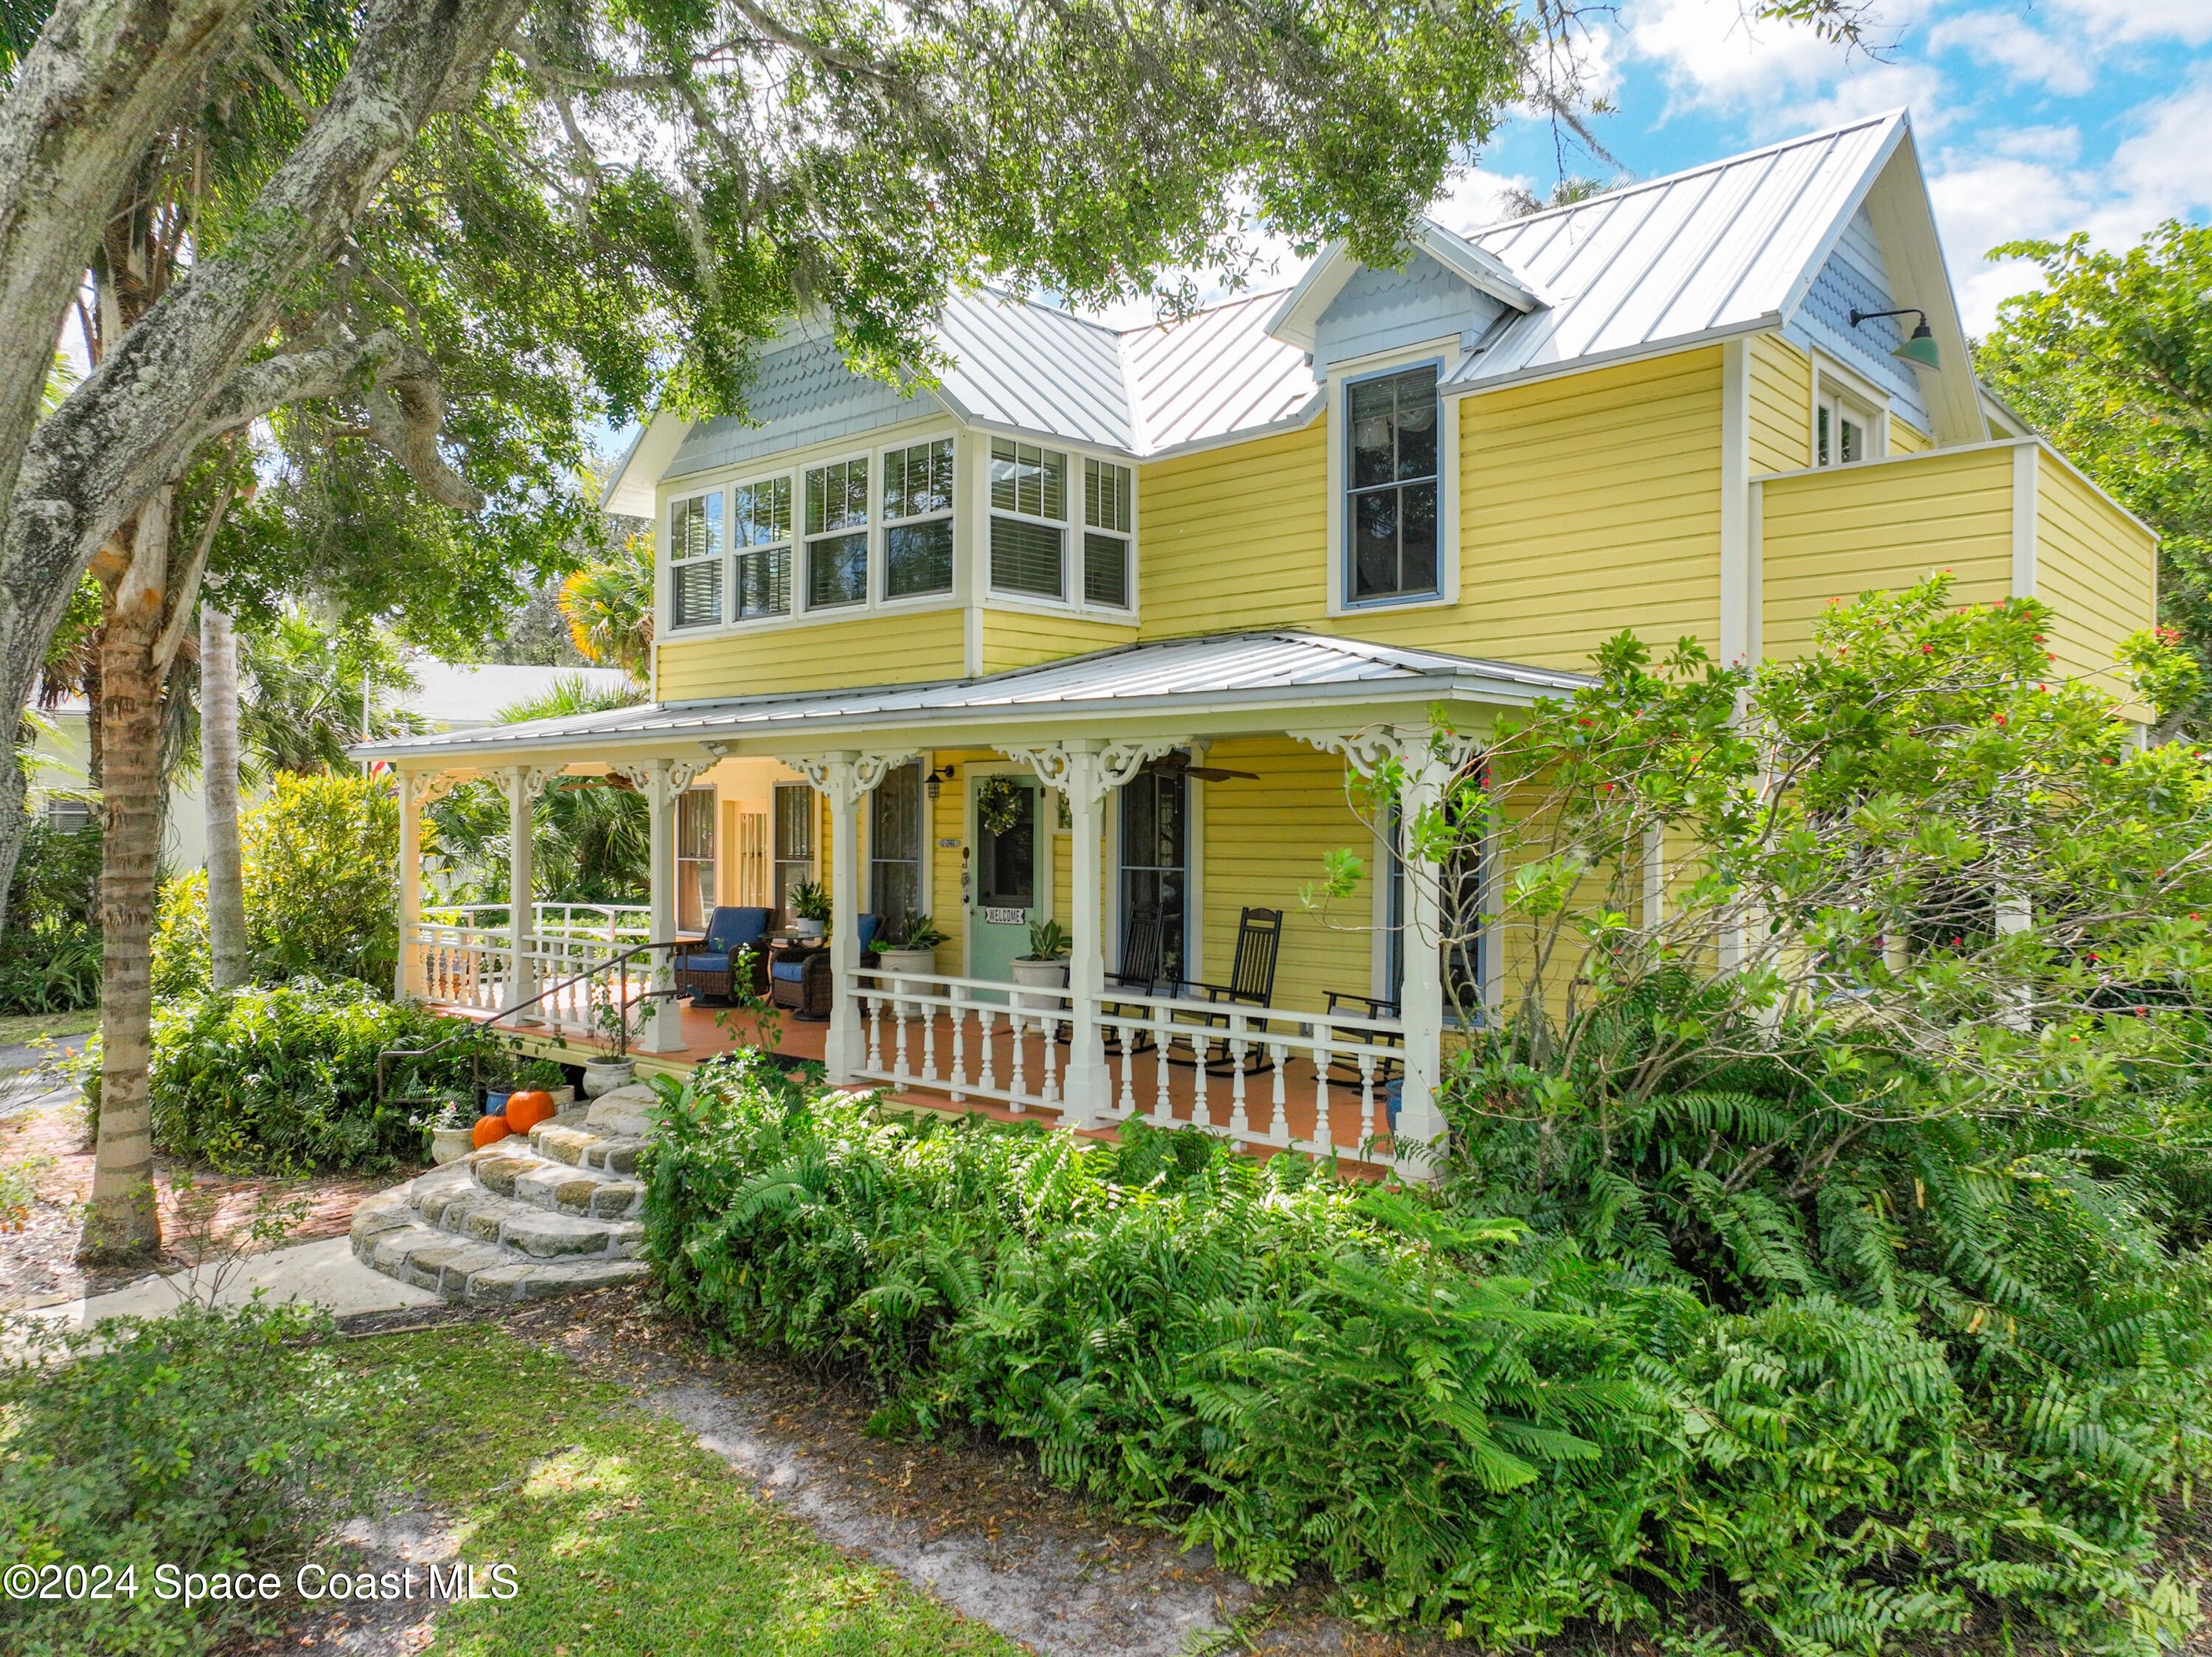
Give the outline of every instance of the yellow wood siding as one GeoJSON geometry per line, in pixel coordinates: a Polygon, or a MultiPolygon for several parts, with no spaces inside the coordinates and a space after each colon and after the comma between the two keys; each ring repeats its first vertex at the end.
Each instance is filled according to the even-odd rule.
{"type": "Polygon", "coordinates": [[[1303,429],[1157,462],[1142,469],[1139,555],[1142,636],[1158,637],[1273,625],[1326,627],[1327,434],[1322,421],[1303,429]]]}
{"type": "Polygon", "coordinates": [[[708,639],[663,641],[657,645],[657,695],[664,702],[958,678],[963,664],[963,615],[955,608],[902,614],[879,614],[708,639]]]}
{"type": "Polygon", "coordinates": [[[1657,642],[1691,632],[1717,644],[1720,498],[1720,351],[1707,349],[1462,399],[1461,405],[1461,603],[1452,606],[1414,606],[1328,616],[1326,425],[1158,463],[1143,476],[1143,632],[1150,637],[1279,625],[1553,667],[1580,668],[1603,639],[1629,626],[1657,642]]]}
{"type": "Polygon", "coordinates": [[[1215,743],[1206,763],[1258,773],[1258,782],[1233,781],[1205,785],[1201,880],[1205,978],[1224,983],[1232,970],[1239,910],[1249,906],[1282,909],[1285,915],[1273,1000],[1279,1008],[1319,1010],[1331,989],[1364,995],[1370,984],[1372,836],[1346,802],[1341,759],[1287,739],[1242,739],[1215,743]],[[1324,855],[1346,846],[1357,851],[1370,871],[1350,898],[1331,906],[1326,919],[1300,905],[1299,889],[1325,879],[1324,855]]]}
{"type": "Polygon", "coordinates": [[[1749,379],[1748,429],[1751,471],[1754,474],[1803,468],[1812,465],[1810,420],[1812,363],[1805,352],[1778,334],[1760,334],[1747,341],[1749,379]]]}
{"type": "Polygon", "coordinates": [[[1897,415],[1892,414],[1889,418],[1888,433],[1889,452],[1894,455],[1923,452],[1931,447],[1932,441],[1930,437],[1897,415]]]}
{"type": "Polygon", "coordinates": [[[1033,666],[1050,661],[1135,643],[1139,634],[1133,627],[1078,617],[986,608],[982,620],[982,673],[991,673],[1033,666]]]}
{"type": "Polygon", "coordinates": [[[1761,571],[1763,585],[1762,655],[1777,660],[1799,654],[1809,644],[1813,621],[1831,601],[1912,585],[1936,569],[1954,573],[1954,598],[1960,603],[1996,601],[2011,593],[2012,451],[2002,448],[1937,453],[1909,460],[1868,463],[1763,483],[1761,571]]]}
{"type": "Polygon", "coordinates": [[[2116,693],[2125,687],[2109,673],[2118,648],[2128,636],[2155,623],[2155,541],[2047,449],[2038,456],[2037,596],[2057,612],[2051,646],[2061,671],[2069,676],[2097,675],[2097,682],[2116,693]]]}

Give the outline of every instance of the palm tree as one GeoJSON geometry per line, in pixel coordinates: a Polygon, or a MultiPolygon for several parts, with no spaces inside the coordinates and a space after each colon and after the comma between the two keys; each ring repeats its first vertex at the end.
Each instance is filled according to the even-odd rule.
{"type": "Polygon", "coordinates": [[[560,604],[577,649],[595,663],[622,667],[640,685],[648,681],[653,629],[653,563],[650,535],[640,533],[623,539],[611,558],[588,565],[567,579],[561,589],[560,604]]]}
{"type": "Polygon", "coordinates": [[[207,852],[207,905],[212,985],[218,990],[242,985],[248,978],[246,930],[239,814],[240,722],[237,641],[229,615],[210,598],[203,600],[200,616],[200,741],[207,852]]]}

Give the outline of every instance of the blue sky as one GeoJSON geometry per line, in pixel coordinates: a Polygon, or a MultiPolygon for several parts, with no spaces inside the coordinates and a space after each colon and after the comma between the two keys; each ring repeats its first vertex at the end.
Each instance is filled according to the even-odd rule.
{"type": "MultiPolygon", "coordinates": [[[[1654,177],[1767,142],[1893,107],[1909,107],[1969,331],[1986,329],[2003,296],[2035,284],[2033,267],[1981,259],[1998,241],[2086,230],[2103,244],[2125,246],[2165,216],[2203,219],[2212,204],[2212,0],[2046,0],[2034,5],[1960,0],[1877,0],[1879,55],[1843,52],[1801,27],[1746,23],[1734,0],[1627,0],[1591,34],[1594,81],[1619,108],[1594,125],[1598,137],[1635,175],[1654,177]]],[[[1522,119],[1503,133],[1457,194],[1464,218],[1476,219],[1495,179],[1510,176],[1546,193],[1560,173],[1549,124],[1522,119]]],[[[1606,177],[1611,169],[1570,152],[1567,171],[1606,177]]]]}

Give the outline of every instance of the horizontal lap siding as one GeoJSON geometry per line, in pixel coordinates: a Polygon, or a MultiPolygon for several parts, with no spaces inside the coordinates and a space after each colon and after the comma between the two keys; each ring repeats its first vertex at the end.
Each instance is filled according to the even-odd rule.
{"type": "Polygon", "coordinates": [[[1327,628],[1327,433],[1323,422],[1304,429],[1153,463],[1142,470],[1140,536],[1142,633],[1149,638],[1276,625],[1327,628]]]}
{"type": "Polygon", "coordinates": [[[1134,643],[1137,632],[1129,626],[1066,617],[986,609],[982,623],[982,673],[994,673],[1134,643]]]}
{"type": "Polygon", "coordinates": [[[1452,612],[1408,612],[1376,638],[1546,667],[1580,670],[1604,640],[1628,628],[1656,644],[1691,633],[1717,647],[1719,594],[1721,353],[1707,349],[1465,399],[1462,405],[1462,603],[1452,612]]]}
{"type": "Polygon", "coordinates": [[[1954,601],[1962,604],[2001,601],[2011,590],[2011,506],[2013,461],[2009,448],[1936,455],[1907,463],[1855,466],[1762,484],[1762,655],[1776,660],[1799,655],[1810,644],[1814,621],[1833,601],[1846,601],[1868,590],[1894,590],[1911,586],[1939,569],[1954,572],[1954,601]]]}
{"type": "MultiPolygon", "coordinates": [[[[1913,454],[1925,451],[1932,446],[1932,439],[1899,416],[1893,414],[1890,417],[1888,427],[1888,451],[1894,454],[1913,454]]],[[[1801,460],[1798,465],[1808,464],[1801,460]]]]}
{"type": "Polygon", "coordinates": [[[963,672],[963,612],[949,609],[902,615],[877,615],[718,639],[663,642],[656,647],[658,700],[674,701],[956,679],[963,672]]]}
{"type": "Polygon", "coordinates": [[[1329,990],[1365,996],[1371,982],[1373,837],[1346,801],[1342,760],[1286,738],[1218,741],[1209,752],[1206,764],[1257,773],[1259,780],[1205,783],[1203,864],[1204,975],[1210,981],[1226,982],[1233,969],[1239,912],[1245,906],[1279,909],[1285,914],[1273,1001],[1278,1008],[1316,1012],[1324,1007],[1329,990]],[[1329,905],[1325,916],[1302,906],[1299,889],[1326,879],[1325,855],[1341,847],[1352,849],[1370,870],[1350,898],[1329,905]]]}
{"type": "Polygon", "coordinates": [[[1750,395],[1748,424],[1751,471],[1756,473],[1799,469],[1812,465],[1810,426],[1811,362],[1806,353],[1778,335],[1756,335],[1747,342],[1750,395]]]}
{"type": "Polygon", "coordinates": [[[2052,455],[2045,452],[2038,458],[2037,596],[2057,612],[2051,643],[2061,670],[2069,677],[2094,675],[2099,686],[2120,694],[2126,687],[2110,673],[2118,647],[2130,635],[2154,624],[2154,540],[2052,455]]]}

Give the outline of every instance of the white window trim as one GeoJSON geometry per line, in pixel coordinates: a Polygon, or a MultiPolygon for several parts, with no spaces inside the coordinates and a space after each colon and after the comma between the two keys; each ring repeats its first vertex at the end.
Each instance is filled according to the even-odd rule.
{"type": "Polygon", "coordinates": [[[661,503],[655,537],[660,552],[656,560],[656,636],[690,638],[709,637],[726,625],[731,603],[728,521],[729,506],[725,488],[718,486],[672,494],[661,503]],[[722,582],[718,616],[714,622],[676,626],[674,620],[676,579],[678,570],[719,561],[722,582]],[[679,560],[675,557],[672,521],[677,509],[696,501],[721,498],[723,519],[717,527],[718,545],[714,553],[679,560]]]}
{"type": "Polygon", "coordinates": [[[1140,469],[1132,458],[1032,434],[978,429],[980,519],[974,539],[977,590],[986,608],[1061,616],[1078,615],[1103,623],[1135,627],[1141,622],[1140,543],[1142,484],[1140,469]],[[1089,527],[1085,521],[1085,460],[1126,468],[1131,474],[1131,530],[1127,533],[1129,602],[1126,606],[1091,602],[1082,596],[1081,536],[1089,527]],[[1028,443],[1066,456],[1069,479],[1064,492],[1069,515],[1058,521],[994,507],[990,498],[991,444],[994,439],[1028,443]],[[989,523],[996,515],[1062,530],[1062,597],[996,588],[992,580],[989,523]]]}
{"type": "Polygon", "coordinates": [[[873,486],[874,518],[870,529],[874,539],[870,587],[870,608],[904,612],[948,606],[955,601],[960,586],[959,568],[963,549],[959,501],[960,433],[935,433],[883,445],[874,454],[876,473],[873,486]],[[885,515],[882,503],[885,474],[884,459],[889,454],[946,440],[953,443],[951,503],[940,511],[893,519],[885,515]],[[889,530],[915,526],[945,521],[953,524],[952,578],[949,586],[941,591],[892,597],[889,593],[889,530]]]}
{"type": "Polygon", "coordinates": [[[1330,363],[1327,383],[1328,615],[1339,616],[1451,606],[1460,603],[1460,398],[1446,393],[1440,381],[1461,353],[1460,335],[1455,334],[1412,346],[1330,363]],[[1346,494],[1348,384],[1431,362],[1437,366],[1439,446],[1438,592],[1431,596],[1352,601],[1346,557],[1347,503],[1346,494]]]}
{"type": "Polygon", "coordinates": [[[1813,351],[1808,410],[1808,454],[1813,463],[1809,469],[1832,470],[1834,466],[1821,466],[1818,459],[1818,417],[1823,402],[1830,399],[1843,399],[1861,405],[1867,416],[1870,452],[1856,461],[1835,465],[1858,465],[1887,458],[1889,452],[1889,429],[1893,410],[1891,394],[1822,351],[1813,351]]]}

